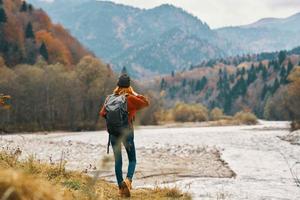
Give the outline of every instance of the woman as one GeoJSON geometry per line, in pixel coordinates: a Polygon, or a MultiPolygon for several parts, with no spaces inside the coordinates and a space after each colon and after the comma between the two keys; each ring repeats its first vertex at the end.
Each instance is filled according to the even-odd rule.
{"type": "MultiPolygon", "coordinates": [[[[111,144],[113,149],[115,161],[115,172],[119,188],[119,193],[121,197],[130,197],[130,189],[132,189],[132,179],[135,171],[136,163],[136,154],[134,142],[134,136],[133,125],[132,123],[135,117],[136,112],[141,109],[145,107],[149,106],[149,102],[146,97],[138,94],[134,91],[130,85],[130,77],[126,74],[122,74],[119,78],[118,82],[117,87],[114,91],[112,96],[117,96],[124,95],[126,98],[128,116],[128,122],[121,130],[114,127],[107,126],[111,144]],[[129,162],[127,175],[125,180],[123,179],[122,168],[122,159],[121,146],[122,142],[126,150],[129,162]],[[115,134],[119,131],[120,133],[115,134]]],[[[100,115],[106,119],[108,113],[106,105],[110,96],[106,100],[106,102],[100,111],[100,115]]]]}

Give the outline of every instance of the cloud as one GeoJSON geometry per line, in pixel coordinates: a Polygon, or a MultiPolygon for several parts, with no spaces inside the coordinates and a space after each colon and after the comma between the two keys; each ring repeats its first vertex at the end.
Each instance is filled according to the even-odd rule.
{"type": "Polygon", "coordinates": [[[275,7],[276,8],[287,8],[285,7],[292,8],[300,8],[300,1],[298,0],[269,0],[271,6],[275,7]]]}
{"type": "Polygon", "coordinates": [[[228,26],[242,25],[251,23],[256,21],[262,18],[271,17],[287,17],[295,13],[300,11],[300,0],[150,0],[112,0],[117,3],[121,3],[138,7],[143,8],[151,8],[165,3],[169,3],[182,8],[192,14],[196,16],[203,21],[213,28],[228,26]]]}

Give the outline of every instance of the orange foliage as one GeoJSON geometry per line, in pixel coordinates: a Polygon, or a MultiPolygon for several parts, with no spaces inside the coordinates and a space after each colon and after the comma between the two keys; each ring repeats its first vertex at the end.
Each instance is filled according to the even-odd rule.
{"type": "Polygon", "coordinates": [[[46,44],[49,55],[49,61],[50,63],[59,62],[66,65],[70,65],[72,62],[72,56],[70,52],[63,42],[52,35],[53,34],[44,30],[43,30],[36,32],[36,39],[39,44],[40,44],[44,41],[45,45],[46,44]]]}
{"type": "Polygon", "coordinates": [[[85,56],[90,54],[87,50],[83,48],[83,47],[75,38],[71,36],[69,32],[59,24],[55,25],[53,25],[53,29],[52,29],[56,37],[61,40],[65,42],[64,43],[71,53],[73,57],[73,60],[74,64],[79,62],[81,58],[85,56]]]}
{"type": "Polygon", "coordinates": [[[42,30],[42,29],[46,30],[50,30],[52,26],[52,24],[51,20],[44,11],[40,10],[35,10],[32,14],[32,19],[33,25],[36,29],[37,30],[42,30]]]}

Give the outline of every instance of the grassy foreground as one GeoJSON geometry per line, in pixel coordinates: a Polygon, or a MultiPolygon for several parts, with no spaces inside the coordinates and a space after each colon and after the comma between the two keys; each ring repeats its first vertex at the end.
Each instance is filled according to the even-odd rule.
{"type": "MultiPolygon", "coordinates": [[[[10,152],[4,151],[0,151],[0,198],[7,200],[74,200],[96,200],[120,199],[118,196],[118,190],[116,186],[103,180],[100,180],[94,177],[90,177],[85,174],[73,171],[68,171],[64,168],[66,163],[62,162],[57,165],[51,165],[37,161],[32,157],[30,157],[26,160],[19,160],[20,150],[10,152]]],[[[173,199],[188,200],[192,198],[188,195],[181,192],[175,188],[171,189],[165,188],[158,188],[154,189],[145,189],[133,190],[131,199],[155,200],[162,199],[173,199]]]]}

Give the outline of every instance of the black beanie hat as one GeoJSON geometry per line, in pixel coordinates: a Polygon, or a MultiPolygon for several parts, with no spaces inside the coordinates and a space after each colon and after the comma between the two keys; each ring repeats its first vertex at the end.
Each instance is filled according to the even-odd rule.
{"type": "Polygon", "coordinates": [[[119,77],[118,84],[117,84],[119,87],[126,88],[130,87],[130,78],[127,74],[123,74],[119,77]]]}

